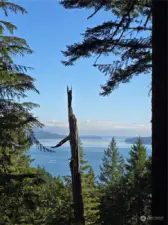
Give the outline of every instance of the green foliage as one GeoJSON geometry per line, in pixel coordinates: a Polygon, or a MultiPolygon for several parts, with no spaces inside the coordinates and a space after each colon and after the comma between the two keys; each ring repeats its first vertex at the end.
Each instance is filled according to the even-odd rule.
{"type": "MultiPolygon", "coordinates": [[[[42,125],[32,113],[31,111],[34,107],[38,107],[38,105],[33,103],[24,101],[27,96],[27,91],[31,91],[39,93],[34,84],[35,79],[28,75],[27,72],[29,68],[24,66],[16,65],[14,61],[14,56],[29,54],[33,53],[26,41],[19,37],[15,37],[12,33],[16,30],[16,26],[7,21],[0,21],[0,102],[0,220],[5,223],[10,224],[34,224],[32,214],[36,212],[40,196],[39,193],[43,180],[38,174],[36,169],[30,167],[31,159],[24,154],[32,145],[34,143],[41,147],[40,143],[34,138],[34,129],[38,127],[42,127],[42,125]],[[6,30],[12,34],[11,36],[7,36],[4,34],[6,30]]],[[[0,8],[8,17],[8,12],[12,12],[14,13],[21,12],[22,14],[26,13],[26,10],[19,6],[6,0],[0,0],[0,8]]]]}
{"type": "Polygon", "coordinates": [[[144,147],[140,138],[137,139],[137,143],[131,148],[127,162],[124,166],[123,160],[120,156],[117,149],[115,140],[113,138],[107,150],[105,150],[105,154],[103,158],[103,166],[101,167],[100,180],[101,182],[99,186],[100,204],[100,216],[102,224],[110,225],[113,224],[118,225],[122,224],[126,224],[135,225],[140,223],[140,215],[151,215],[151,163],[151,159],[147,159],[146,152],[146,148],[144,147]],[[120,171],[120,173],[116,173],[116,171],[120,171]]]}
{"type": "Polygon", "coordinates": [[[113,184],[114,184],[120,180],[124,173],[124,160],[122,156],[120,154],[116,145],[116,142],[114,138],[113,137],[108,147],[104,152],[104,156],[102,160],[102,166],[100,166],[101,174],[100,172],[99,180],[102,181],[100,182],[106,186],[113,184]]]}
{"type": "MultiPolygon", "coordinates": [[[[39,225],[60,224],[74,224],[71,177],[53,177],[43,169],[39,167],[33,169],[30,165],[32,159],[24,153],[31,147],[33,143],[37,144],[41,149],[46,150],[34,136],[34,129],[43,126],[32,113],[31,110],[39,105],[33,103],[24,101],[27,96],[27,91],[32,91],[39,93],[34,84],[34,79],[27,74],[30,68],[24,66],[16,65],[13,56],[31,54],[32,51],[26,41],[19,37],[15,37],[13,34],[17,27],[10,22],[6,21],[0,21],[0,136],[0,222],[8,224],[35,224],[39,225]],[[13,35],[11,36],[4,36],[5,29],[13,35]]],[[[121,82],[127,82],[134,75],[146,72],[150,72],[151,66],[151,30],[150,26],[151,16],[151,2],[147,0],[141,1],[137,0],[129,2],[125,0],[121,1],[104,1],[92,0],[88,1],[76,0],[65,0],[60,3],[67,8],[94,8],[95,12],[90,17],[94,16],[98,11],[102,9],[111,11],[114,16],[114,21],[108,21],[96,27],[88,28],[84,35],[84,41],[80,44],[78,43],[68,47],[68,50],[64,53],[70,60],[64,64],[69,65],[81,57],[90,57],[93,53],[99,57],[101,54],[108,55],[112,53],[118,56],[120,54],[122,63],[114,61],[111,65],[97,65],[100,70],[110,76],[105,86],[103,86],[103,95],[108,94],[121,82]],[[146,37],[141,37],[138,31],[145,32],[146,37]],[[145,18],[140,22],[142,15],[145,18]],[[130,32],[133,36],[128,38],[130,32]]],[[[100,176],[100,184],[96,183],[94,172],[92,168],[84,158],[84,151],[80,143],[80,155],[82,186],[82,191],[84,203],[86,225],[97,224],[115,225],[128,224],[133,225],[141,222],[137,219],[141,215],[150,215],[151,193],[151,158],[147,159],[146,150],[139,137],[136,144],[132,146],[126,166],[119,152],[114,137],[104,153],[100,176]]],[[[21,12],[23,15],[27,11],[20,6],[5,0],[0,0],[0,8],[7,16],[10,11],[14,13],[21,12]]]]}
{"type": "Polygon", "coordinates": [[[84,159],[85,154],[84,153],[81,142],[80,144],[80,154],[81,172],[82,186],[82,190],[84,205],[84,213],[86,224],[86,225],[93,224],[99,224],[99,210],[98,208],[99,204],[98,191],[95,180],[95,176],[94,172],[92,168],[88,163],[88,161],[84,159]]]}
{"type": "Polygon", "coordinates": [[[136,144],[132,146],[130,153],[130,156],[128,160],[128,164],[126,166],[127,170],[126,179],[126,185],[128,190],[129,206],[128,214],[131,215],[131,214],[139,219],[141,215],[146,215],[148,212],[150,216],[150,210],[149,212],[150,207],[151,195],[151,189],[149,188],[150,182],[150,176],[151,172],[149,169],[149,161],[147,160],[146,149],[143,145],[141,140],[142,139],[138,138],[136,144]]]}
{"type": "Polygon", "coordinates": [[[39,197],[38,192],[38,186],[42,183],[43,179],[39,177],[36,169],[29,166],[31,161],[29,157],[24,155],[23,149],[17,152],[8,150],[6,149],[5,153],[10,159],[4,161],[4,153],[0,150],[0,159],[1,157],[0,170],[1,176],[2,178],[4,173],[7,177],[13,174],[18,175],[18,179],[2,179],[0,183],[0,215],[1,221],[11,224],[19,223],[26,224],[26,222],[31,221],[31,213],[36,210],[37,202],[39,197]],[[27,178],[21,178],[21,174],[27,174],[27,178]],[[34,178],[29,178],[29,176],[34,174],[34,178]]]}
{"type": "Polygon", "coordinates": [[[143,145],[141,140],[140,137],[137,140],[136,144],[132,146],[130,153],[129,151],[130,156],[128,160],[127,159],[128,163],[126,166],[127,172],[128,173],[127,175],[131,180],[132,182],[138,178],[143,176],[146,171],[145,163],[146,163],[147,158],[146,149],[143,145]]]}
{"type": "Polygon", "coordinates": [[[27,13],[27,11],[22,7],[14,3],[10,2],[7,0],[1,0],[0,3],[0,8],[2,9],[6,16],[8,16],[9,11],[15,13],[15,14],[19,12],[23,14],[27,13]]]}
{"type": "Polygon", "coordinates": [[[43,171],[39,168],[37,169],[42,171],[42,176],[46,178],[45,179],[46,183],[43,185],[41,187],[38,194],[40,198],[38,206],[38,209],[33,216],[34,216],[34,224],[69,224],[69,222],[71,218],[71,210],[72,212],[71,205],[71,194],[70,194],[68,185],[63,182],[62,178],[58,177],[54,178],[43,169],[43,171]]]}
{"type": "Polygon", "coordinates": [[[102,95],[108,95],[121,83],[129,82],[133,76],[142,74],[151,73],[152,63],[151,65],[152,57],[151,49],[152,51],[151,26],[152,13],[151,6],[151,0],[133,0],[135,1],[129,0],[108,1],[92,0],[86,1],[80,0],[62,0],[60,4],[67,9],[93,9],[94,11],[88,18],[90,18],[100,11],[106,11],[111,12],[111,20],[103,22],[102,24],[89,28],[88,27],[83,35],[83,40],[81,43],[77,43],[67,46],[66,51],[63,51],[64,56],[69,60],[61,62],[66,66],[73,65],[75,61],[81,58],[88,58],[96,55],[96,60],[94,64],[100,71],[109,77],[105,85],[102,85],[102,95]],[[101,55],[108,57],[108,62],[111,55],[116,56],[110,64],[98,63],[97,62],[101,55]]]}
{"type": "Polygon", "coordinates": [[[91,170],[91,166],[89,165],[87,160],[85,160],[85,155],[82,145],[81,141],[79,139],[79,147],[80,161],[80,171],[82,175],[86,174],[89,170],[90,168],[91,170]]]}
{"type": "MultiPolygon", "coordinates": [[[[23,56],[26,54],[31,54],[32,51],[27,43],[24,39],[17,37],[13,36],[5,36],[2,28],[0,36],[0,43],[1,47],[0,52],[0,115],[0,142],[1,154],[3,154],[3,163],[10,163],[4,161],[9,161],[9,157],[7,156],[7,152],[10,151],[17,153],[19,151],[26,151],[34,143],[38,144],[41,147],[40,143],[36,140],[33,134],[35,128],[41,127],[43,126],[38,120],[32,113],[31,111],[34,107],[38,107],[38,105],[31,102],[24,102],[23,99],[27,97],[27,91],[31,91],[39,93],[34,84],[35,79],[27,74],[28,67],[16,65],[13,60],[13,56],[19,55],[23,56]]],[[[22,13],[27,12],[23,8],[15,4],[8,1],[0,1],[0,9],[4,11],[7,17],[9,11],[16,13],[20,11],[22,13]]],[[[16,28],[12,23],[1,21],[1,23],[6,29],[12,33],[16,28]]]]}
{"type": "Polygon", "coordinates": [[[102,166],[100,166],[100,174],[99,178],[100,182],[99,187],[100,195],[100,199],[101,205],[100,203],[101,220],[105,224],[111,224],[111,221],[115,222],[115,224],[119,224],[122,222],[123,210],[120,204],[121,204],[122,201],[124,204],[123,189],[123,182],[125,166],[123,157],[121,156],[117,147],[116,142],[114,138],[113,137],[108,147],[104,152],[104,156],[102,160],[102,166]]]}

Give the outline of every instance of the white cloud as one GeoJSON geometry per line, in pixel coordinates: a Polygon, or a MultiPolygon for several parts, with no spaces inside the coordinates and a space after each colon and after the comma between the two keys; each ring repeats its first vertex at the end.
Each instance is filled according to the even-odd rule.
{"type": "Polygon", "coordinates": [[[42,122],[48,127],[51,127],[49,126],[53,127],[68,128],[68,121],[60,121],[56,120],[52,120],[50,121],[46,121],[42,122]]]}
{"type": "MultiPolygon", "coordinates": [[[[78,126],[79,132],[80,134],[101,135],[105,135],[124,136],[134,136],[138,135],[145,136],[150,135],[151,131],[151,124],[149,123],[145,124],[131,123],[120,123],[114,122],[110,120],[86,120],[82,121],[78,121],[78,126]]],[[[46,126],[46,130],[63,134],[67,134],[68,132],[69,126],[68,121],[51,120],[49,121],[43,121],[43,122],[46,126]]]]}

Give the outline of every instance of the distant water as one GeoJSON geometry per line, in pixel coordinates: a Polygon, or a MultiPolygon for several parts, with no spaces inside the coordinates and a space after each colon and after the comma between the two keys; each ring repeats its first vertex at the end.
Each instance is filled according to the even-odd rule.
{"type": "MultiPolygon", "coordinates": [[[[63,176],[70,175],[69,162],[70,156],[70,152],[69,141],[62,146],[56,149],[54,153],[45,152],[41,151],[35,146],[34,146],[30,149],[28,153],[34,161],[33,160],[32,165],[33,167],[39,165],[44,168],[50,173],[54,176],[58,175],[63,176]]],[[[85,158],[92,166],[96,176],[98,175],[100,171],[99,166],[101,165],[103,154],[104,156],[104,151],[108,146],[111,139],[112,138],[106,137],[101,138],[103,139],[81,139],[82,142],[85,155],[85,158]]],[[[125,160],[127,159],[129,151],[132,145],[124,142],[126,138],[120,137],[116,137],[115,139],[120,152],[123,156],[125,160]]],[[[60,139],[43,139],[39,141],[46,147],[49,148],[59,143],[60,139]]],[[[146,145],[147,150],[147,154],[150,155],[151,153],[151,145],[146,145]]]]}

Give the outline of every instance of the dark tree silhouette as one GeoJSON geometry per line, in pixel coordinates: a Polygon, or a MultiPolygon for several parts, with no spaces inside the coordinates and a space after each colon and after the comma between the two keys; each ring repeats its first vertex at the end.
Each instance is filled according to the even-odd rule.
{"type": "Polygon", "coordinates": [[[153,0],[152,5],[153,18],[152,41],[153,50],[152,61],[153,65],[152,70],[152,197],[152,215],[155,216],[164,217],[164,221],[153,221],[154,224],[167,224],[167,193],[168,189],[167,184],[167,173],[168,151],[167,132],[168,120],[167,122],[168,112],[167,104],[168,102],[168,94],[167,90],[168,84],[167,78],[168,76],[167,59],[168,45],[167,47],[168,37],[167,33],[168,25],[168,21],[167,17],[168,9],[168,1],[159,1],[153,0]]]}

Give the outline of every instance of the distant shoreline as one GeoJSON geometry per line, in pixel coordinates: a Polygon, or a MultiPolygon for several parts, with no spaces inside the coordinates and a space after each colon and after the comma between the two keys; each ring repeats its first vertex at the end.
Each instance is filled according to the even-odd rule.
{"type": "MultiPolygon", "coordinates": [[[[142,143],[146,145],[151,145],[152,143],[152,138],[150,137],[141,137],[142,143]]],[[[125,141],[126,143],[131,144],[135,144],[137,140],[137,137],[133,137],[131,138],[127,138],[125,141]]]]}
{"type": "MultiPolygon", "coordinates": [[[[51,133],[47,131],[44,131],[40,130],[35,132],[35,137],[38,139],[44,140],[45,139],[63,139],[68,135],[63,135],[55,133],[51,133]]],[[[111,138],[114,136],[105,136],[89,135],[80,135],[80,139],[85,139],[89,140],[87,139],[94,140],[92,139],[99,140],[104,140],[106,138],[111,138]]],[[[131,144],[135,144],[137,140],[137,137],[119,137],[117,138],[121,138],[125,139],[125,143],[131,144]]],[[[147,145],[151,145],[151,137],[141,137],[142,141],[143,144],[147,145]]],[[[118,137],[113,137],[116,138],[118,137]]]]}
{"type": "MultiPolygon", "coordinates": [[[[36,131],[35,134],[36,138],[39,139],[62,139],[66,137],[66,135],[61,135],[56,133],[52,133],[45,131],[36,131]]],[[[94,135],[81,135],[80,138],[85,139],[100,139],[98,140],[102,139],[102,137],[94,135]]]]}

